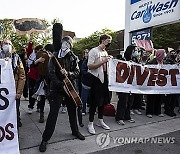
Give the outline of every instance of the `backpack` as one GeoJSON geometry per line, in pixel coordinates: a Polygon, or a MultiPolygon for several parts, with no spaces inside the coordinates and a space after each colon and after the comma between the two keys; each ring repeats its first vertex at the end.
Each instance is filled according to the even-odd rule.
{"type": "Polygon", "coordinates": [[[112,104],[108,103],[110,104],[106,104],[104,107],[103,114],[105,116],[115,116],[115,112],[116,112],[115,108],[112,104]]]}

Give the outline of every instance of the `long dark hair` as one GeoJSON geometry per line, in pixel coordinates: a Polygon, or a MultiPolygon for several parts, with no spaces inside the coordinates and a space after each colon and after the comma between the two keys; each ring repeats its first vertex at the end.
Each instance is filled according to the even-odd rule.
{"type": "Polygon", "coordinates": [[[124,52],[124,56],[126,60],[127,61],[132,60],[132,53],[136,46],[132,45],[129,45],[126,49],[125,54],[124,52]]]}

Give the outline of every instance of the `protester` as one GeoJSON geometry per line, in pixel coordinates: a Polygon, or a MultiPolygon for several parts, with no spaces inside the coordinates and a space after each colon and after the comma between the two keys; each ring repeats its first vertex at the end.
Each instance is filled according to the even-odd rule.
{"type": "Polygon", "coordinates": [[[40,116],[39,121],[40,123],[44,123],[44,112],[45,102],[48,92],[49,88],[48,90],[48,69],[49,55],[50,57],[49,52],[52,53],[54,52],[53,45],[51,44],[47,44],[44,49],[41,49],[37,52],[36,57],[37,60],[35,62],[38,68],[38,79],[37,79],[34,91],[35,92],[32,97],[35,98],[38,102],[38,107],[40,111],[40,116]],[[40,58],[42,61],[37,62],[40,58]]]}
{"type": "Polygon", "coordinates": [[[110,57],[109,57],[107,52],[106,49],[110,46],[112,38],[110,35],[104,34],[105,35],[101,35],[99,41],[99,46],[94,48],[89,51],[88,59],[88,63],[87,64],[89,70],[88,70],[92,75],[92,82],[93,80],[91,87],[90,102],[89,117],[88,132],[91,134],[96,134],[93,123],[94,119],[95,111],[96,113],[96,109],[98,106],[98,113],[99,125],[103,128],[109,131],[110,127],[104,123],[103,118],[103,109],[105,104],[108,103],[107,98],[107,96],[109,96],[108,84],[107,71],[107,63],[110,57]]]}
{"type": "Polygon", "coordinates": [[[19,54],[20,57],[23,64],[23,65],[25,72],[26,79],[23,91],[23,97],[26,99],[24,100],[28,100],[28,80],[27,75],[28,71],[27,60],[27,56],[26,49],[24,48],[22,48],[19,54]]]}
{"type": "MultiPolygon", "coordinates": [[[[147,100],[146,113],[147,117],[152,118],[153,115],[156,115],[162,117],[165,115],[161,114],[161,107],[162,99],[163,95],[161,94],[148,94],[147,96],[147,100]]],[[[163,49],[158,49],[157,51],[156,49],[155,56],[152,60],[151,60],[146,63],[149,64],[158,65],[160,68],[163,64],[163,61],[165,57],[165,50],[163,49]]]]}
{"type": "Polygon", "coordinates": [[[82,114],[83,116],[86,115],[86,108],[88,103],[91,86],[92,82],[91,75],[92,77],[91,73],[88,72],[87,61],[88,63],[88,51],[89,53],[88,49],[86,49],[82,52],[84,53],[84,58],[82,59],[84,59],[81,66],[81,85],[82,85],[81,89],[82,87],[81,92],[81,98],[83,103],[82,114]]]}
{"type": "Polygon", "coordinates": [[[42,136],[42,140],[39,149],[40,152],[44,152],[46,151],[46,147],[48,142],[52,136],[55,129],[55,127],[59,111],[60,105],[61,107],[62,100],[65,96],[65,100],[68,112],[70,125],[71,127],[72,135],[76,136],[77,138],[81,140],[85,140],[85,138],[79,131],[77,123],[76,110],[76,106],[71,97],[65,92],[63,80],[66,73],[73,84],[74,80],[75,79],[76,79],[79,73],[79,69],[77,61],[77,58],[72,51],[72,46],[73,46],[72,42],[72,38],[68,36],[65,36],[62,40],[62,46],[58,53],[55,54],[59,62],[62,66],[65,69],[59,70],[58,68],[52,57],[50,60],[48,69],[49,73],[50,85],[50,91],[48,99],[50,104],[50,111],[47,120],[45,129],[42,136]]]}
{"type": "MultiPolygon", "coordinates": [[[[121,125],[125,125],[124,119],[125,120],[126,120],[132,123],[136,122],[135,121],[135,120],[131,118],[130,113],[130,107],[134,100],[134,94],[128,93],[118,92],[117,95],[118,93],[118,98],[117,109],[115,117],[116,122],[121,125]]],[[[125,53],[124,52],[124,57],[125,58],[121,57],[121,60],[124,60],[129,61],[133,59],[134,58],[136,58],[135,56],[133,57],[133,55],[138,55],[137,50],[136,52],[135,47],[137,46],[131,45],[127,47],[125,53]]]]}
{"type": "MultiPolygon", "coordinates": [[[[35,92],[35,87],[38,77],[38,70],[37,65],[39,62],[43,62],[45,60],[41,58],[40,58],[36,60],[36,53],[44,47],[41,45],[37,45],[39,46],[36,46],[34,50],[30,55],[28,59],[28,66],[29,70],[28,74],[29,84],[29,98],[28,113],[31,114],[32,114],[33,109],[35,104],[36,99],[32,97],[35,92]]],[[[38,104],[37,106],[37,110],[39,110],[38,104]]]]}
{"type": "MultiPolygon", "coordinates": [[[[175,108],[178,95],[179,94],[167,94],[166,96],[165,94],[163,99],[165,104],[164,107],[165,110],[164,113],[165,114],[172,117],[176,116],[175,112],[174,111],[175,108]]],[[[165,64],[171,64],[171,65],[176,63],[176,55],[177,57],[175,50],[171,50],[167,56],[164,61],[165,64]]]]}
{"type": "Polygon", "coordinates": [[[10,57],[12,63],[12,67],[15,81],[16,89],[16,101],[17,117],[17,128],[21,127],[22,125],[20,117],[20,113],[19,109],[20,105],[20,99],[23,92],[23,90],[26,78],[25,77],[25,73],[24,69],[23,64],[18,54],[16,53],[14,48],[10,40],[6,39],[4,39],[2,43],[2,47],[1,56],[0,58],[5,58],[7,61],[10,57]]]}

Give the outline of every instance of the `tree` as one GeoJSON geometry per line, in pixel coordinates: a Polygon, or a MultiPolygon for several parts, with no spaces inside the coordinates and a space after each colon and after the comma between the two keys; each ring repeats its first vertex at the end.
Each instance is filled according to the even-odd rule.
{"type": "MultiPolygon", "coordinates": [[[[0,25],[2,28],[2,32],[0,36],[0,40],[6,39],[10,39],[12,42],[17,52],[18,52],[24,47],[26,47],[31,36],[33,39],[33,41],[35,46],[39,44],[45,45],[52,42],[52,24],[48,24],[50,23],[48,21],[44,19],[42,20],[46,28],[46,33],[32,33],[31,35],[25,34],[27,35],[17,35],[14,25],[14,20],[12,19],[2,19],[4,20],[0,20],[0,25]]],[[[54,19],[53,22],[57,22],[58,20],[59,19],[54,19]]]]}
{"type": "Polygon", "coordinates": [[[157,27],[153,28],[153,43],[155,48],[162,48],[167,49],[167,47],[175,48],[176,50],[177,46],[177,42],[180,41],[180,22],[178,22],[178,23],[166,25],[165,26],[157,27]]]}
{"type": "Polygon", "coordinates": [[[112,31],[108,29],[101,29],[103,30],[99,32],[97,31],[93,33],[93,34],[88,37],[83,38],[79,41],[74,44],[73,51],[77,54],[81,54],[83,50],[88,49],[90,50],[91,49],[94,47],[98,46],[99,40],[100,35],[105,34],[105,33],[111,35],[112,37],[112,41],[111,46],[107,49],[110,50],[117,49],[119,48],[117,38],[117,33],[112,31]]]}

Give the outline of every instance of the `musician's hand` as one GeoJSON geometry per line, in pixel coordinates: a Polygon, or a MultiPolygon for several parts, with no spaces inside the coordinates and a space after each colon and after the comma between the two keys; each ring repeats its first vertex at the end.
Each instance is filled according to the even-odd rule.
{"type": "Polygon", "coordinates": [[[46,58],[41,57],[39,58],[35,61],[35,64],[40,63],[44,63],[45,59],[46,58]]]}
{"type": "Polygon", "coordinates": [[[63,75],[68,75],[67,71],[64,69],[62,69],[61,72],[63,75]]]}
{"type": "Polygon", "coordinates": [[[20,99],[21,97],[21,95],[20,94],[16,94],[16,99],[20,99]]]}

